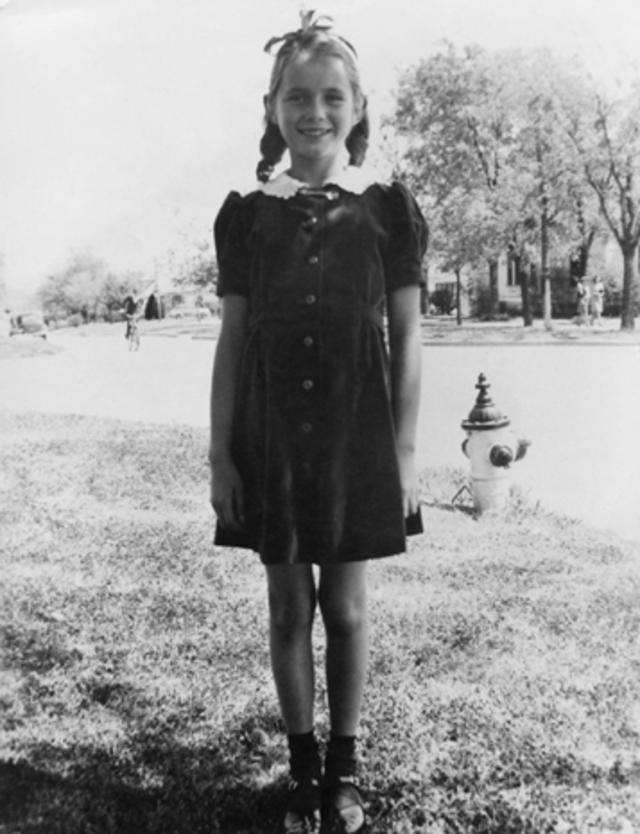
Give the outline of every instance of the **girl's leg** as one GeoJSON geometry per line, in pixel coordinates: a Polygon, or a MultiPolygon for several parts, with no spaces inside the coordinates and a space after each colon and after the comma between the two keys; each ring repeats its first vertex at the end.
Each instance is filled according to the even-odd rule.
{"type": "Polygon", "coordinates": [[[327,635],[327,682],[331,727],[324,774],[325,799],[324,818],[327,823],[327,831],[360,832],[365,824],[363,802],[355,783],[356,767],[356,733],[358,727],[368,659],[368,631],[366,605],[366,562],[354,562],[321,568],[319,600],[327,635]]]}
{"type": "Polygon", "coordinates": [[[279,565],[266,567],[269,593],[271,662],[282,715],[288,737],[290,760],[290,793],[284,823],[285,834],[317,834],[320,827],[321,791],[320,787],[321,763],[313,728],[314,677],[311,635],[316,602],[316,591],[311,565],[279,565]]]}
{"type": "Polygon", "coordinates": [[[357,733],[368,661],[368,630],[366,604],[366,562],[362,561],[321,567],[319,601],[327,637],[327,684],[331,727],[334,734],[342,736],[353,736],[357,733]]]}
{"type": "Polygon", "coordinates": [[[270,618],[270,644],[272,668],[283,719],[288,735],[309,733],[313,727],[314,677],[311,635],[316,599],[316,590],[311,565],[270,565],[266,567],[270,618]]]}

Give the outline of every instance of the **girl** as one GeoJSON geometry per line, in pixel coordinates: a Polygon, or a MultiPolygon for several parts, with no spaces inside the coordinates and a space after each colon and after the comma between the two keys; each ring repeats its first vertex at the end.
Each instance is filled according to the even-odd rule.
{"type": "Polygon", "coordinates": [[[367,664],[365,560],[405,551],[405,534],[421,532],[414,454],[420,378],[419,284],[427,231],[416,202],[401,184],[378,185],[359,169],[367,149],[368,118],[353,47],[333,32],[327,19],[304,13],[301,29],[270,41],[265,49],[279,45],[265,102],[266,119],[257,172],[261,185],[243,197],[232,191],[221,208],[214,227],[220,271],[218,292],[223,298],[222,324],[214,365],[211,401],[212,504],[217,516],[216,544],[255,549],[266,567],[270,617],[270,645],[273,673],[289,744],[291,787],[285,832],[361,831],[364,825],[363,801],[356,785],[356,737],[367,664]],[[326,670],[331,731],[323,770],[313,728],[314,678],[311,632],[317,604],[326,630],[326,670]],[[290,163],[286,172],[270,177],[286,150],[290,163]],[[383,303],[388,313],[388,355],[383,330],[383,303]],[[311,565],[319,565],[317,580],[311,565]]]}

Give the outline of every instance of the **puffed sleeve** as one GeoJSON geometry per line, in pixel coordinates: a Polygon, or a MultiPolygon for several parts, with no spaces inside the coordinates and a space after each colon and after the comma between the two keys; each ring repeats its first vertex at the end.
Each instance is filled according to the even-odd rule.
{"type": "Polygon", "coordinates": [[[225,199],[214,222],[213,233],[219,271],[217,287],[217,292],[219,296],[229,293],[247,296],[249,292],[250,250],[249,244],[250,224],[250,207],[245,199],[236,191],[232,191],[225,199]]]}
{"type": "Polygon", "coordinates": [[[404,185],[395,181],[388,188],[389,211],[388,220],[389,235],[385,255],[385,277],[387,294],[405,286],[418,285],[422,284],[422,261],[427,248],[428,236],[428,228],[421,211],[414,197],[404,185]]]}

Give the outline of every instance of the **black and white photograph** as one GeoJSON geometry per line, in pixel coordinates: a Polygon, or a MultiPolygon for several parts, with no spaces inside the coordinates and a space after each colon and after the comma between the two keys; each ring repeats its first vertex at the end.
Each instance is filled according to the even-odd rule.
{"type": "Polygon", "coordinates": [[[640,234],[640,4],[635,0],[455,0],[417,3],[412,0],[0,0],[0,834],[640,834],[640,234]]]}

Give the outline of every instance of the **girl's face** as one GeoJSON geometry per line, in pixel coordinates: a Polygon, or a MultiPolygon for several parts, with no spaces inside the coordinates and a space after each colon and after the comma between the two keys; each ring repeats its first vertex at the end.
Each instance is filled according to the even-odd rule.
{"type": "Polygon", "coordinates": [[[362,115],[361,105],[357,101],[343,61],[339,58],[331,55],[312,56],[302,54],[296,57],[286,68],[273,101],[267,103],[267,117],[276,122],[288,147],[294,169],[311,165],[325,164],[330,165],[342,155],[347,137],[362,115]]]}

